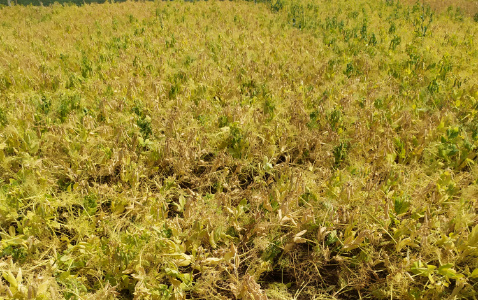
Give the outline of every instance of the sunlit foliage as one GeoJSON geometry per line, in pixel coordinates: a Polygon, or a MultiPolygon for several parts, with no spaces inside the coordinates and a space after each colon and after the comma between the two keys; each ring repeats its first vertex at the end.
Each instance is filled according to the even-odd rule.
{"type": "Polygon", "coordinates": [[[9,299],[360,299],[418,299],[471,298],[476,294],[478,275],[478,166],[478,45],[478,22],[454,8],[440,13],[420,2],[408,6],[394,0],[303,1],[276,0],[259,3],[240,1],[110,3],[75,6],[54,4],[48,7],[0,7],[0,273],[0,296],[9,299]]]}

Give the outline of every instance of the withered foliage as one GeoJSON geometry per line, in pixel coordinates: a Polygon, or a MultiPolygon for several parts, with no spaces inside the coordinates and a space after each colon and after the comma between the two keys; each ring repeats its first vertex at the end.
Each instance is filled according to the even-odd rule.
{"type": "Polygon", "coordinates": [[[454,9],[438,13],[421,2],[409,6],[393,0],[303,1],[278,0],[270,2],[131,2],[101,5],[32,7],[0,7],[0,274],[0,299],[432,299],[476,297],[478,270],[477,182],[478,98],[478,22],[454,9]]]}

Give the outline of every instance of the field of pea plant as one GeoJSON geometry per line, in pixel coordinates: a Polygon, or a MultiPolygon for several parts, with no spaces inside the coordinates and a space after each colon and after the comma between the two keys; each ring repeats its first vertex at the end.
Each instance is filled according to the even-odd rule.
{"type": "Polygon", "coordinates": [[[422,2],[408,4],[391,0],[276,0],[262,2],[214,1],[194,2],[133,2],[80,5],[22,6],[0,7],[0,299],[477,299],[478,288],[478,14],[455,7],[435,9],[422,2]]]}

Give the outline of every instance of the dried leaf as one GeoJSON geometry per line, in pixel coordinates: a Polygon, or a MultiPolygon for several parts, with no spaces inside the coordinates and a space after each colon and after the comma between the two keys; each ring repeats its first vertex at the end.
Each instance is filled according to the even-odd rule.
{"type": "Polygon", "coordinates": [[[327,234],[327,230],[326,232],[327,228],[325,227],[320,227],[320,229],[319,229],[317,234],[317,238],[319,242],[323,240],[326,236],[327,234]]]}
{"type": "Polygon", "coordinates": [[[305,234],[307,231],[308,230],[304,230],[298,233],[294,236],[293,241],[296,243],[305,243],[306,241],[307,240],[301,237],[301,236],[305,234]]]}

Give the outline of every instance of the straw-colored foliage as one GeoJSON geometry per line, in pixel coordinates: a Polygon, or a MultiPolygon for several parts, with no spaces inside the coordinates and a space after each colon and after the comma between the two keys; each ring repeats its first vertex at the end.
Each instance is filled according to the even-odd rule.
{"type": "Polygon", "coordinates": [[[270,2],[151,2],[72,6],[28,7],[16,6],[0,8],[0,270],[0,299],[435,299],[476,297],[478,273],[477,179],[478,115],[478,22],[454,9],[436,13],[421,3],[409,6],[392,0],[300,1],[279,0],[270,2]]]}

